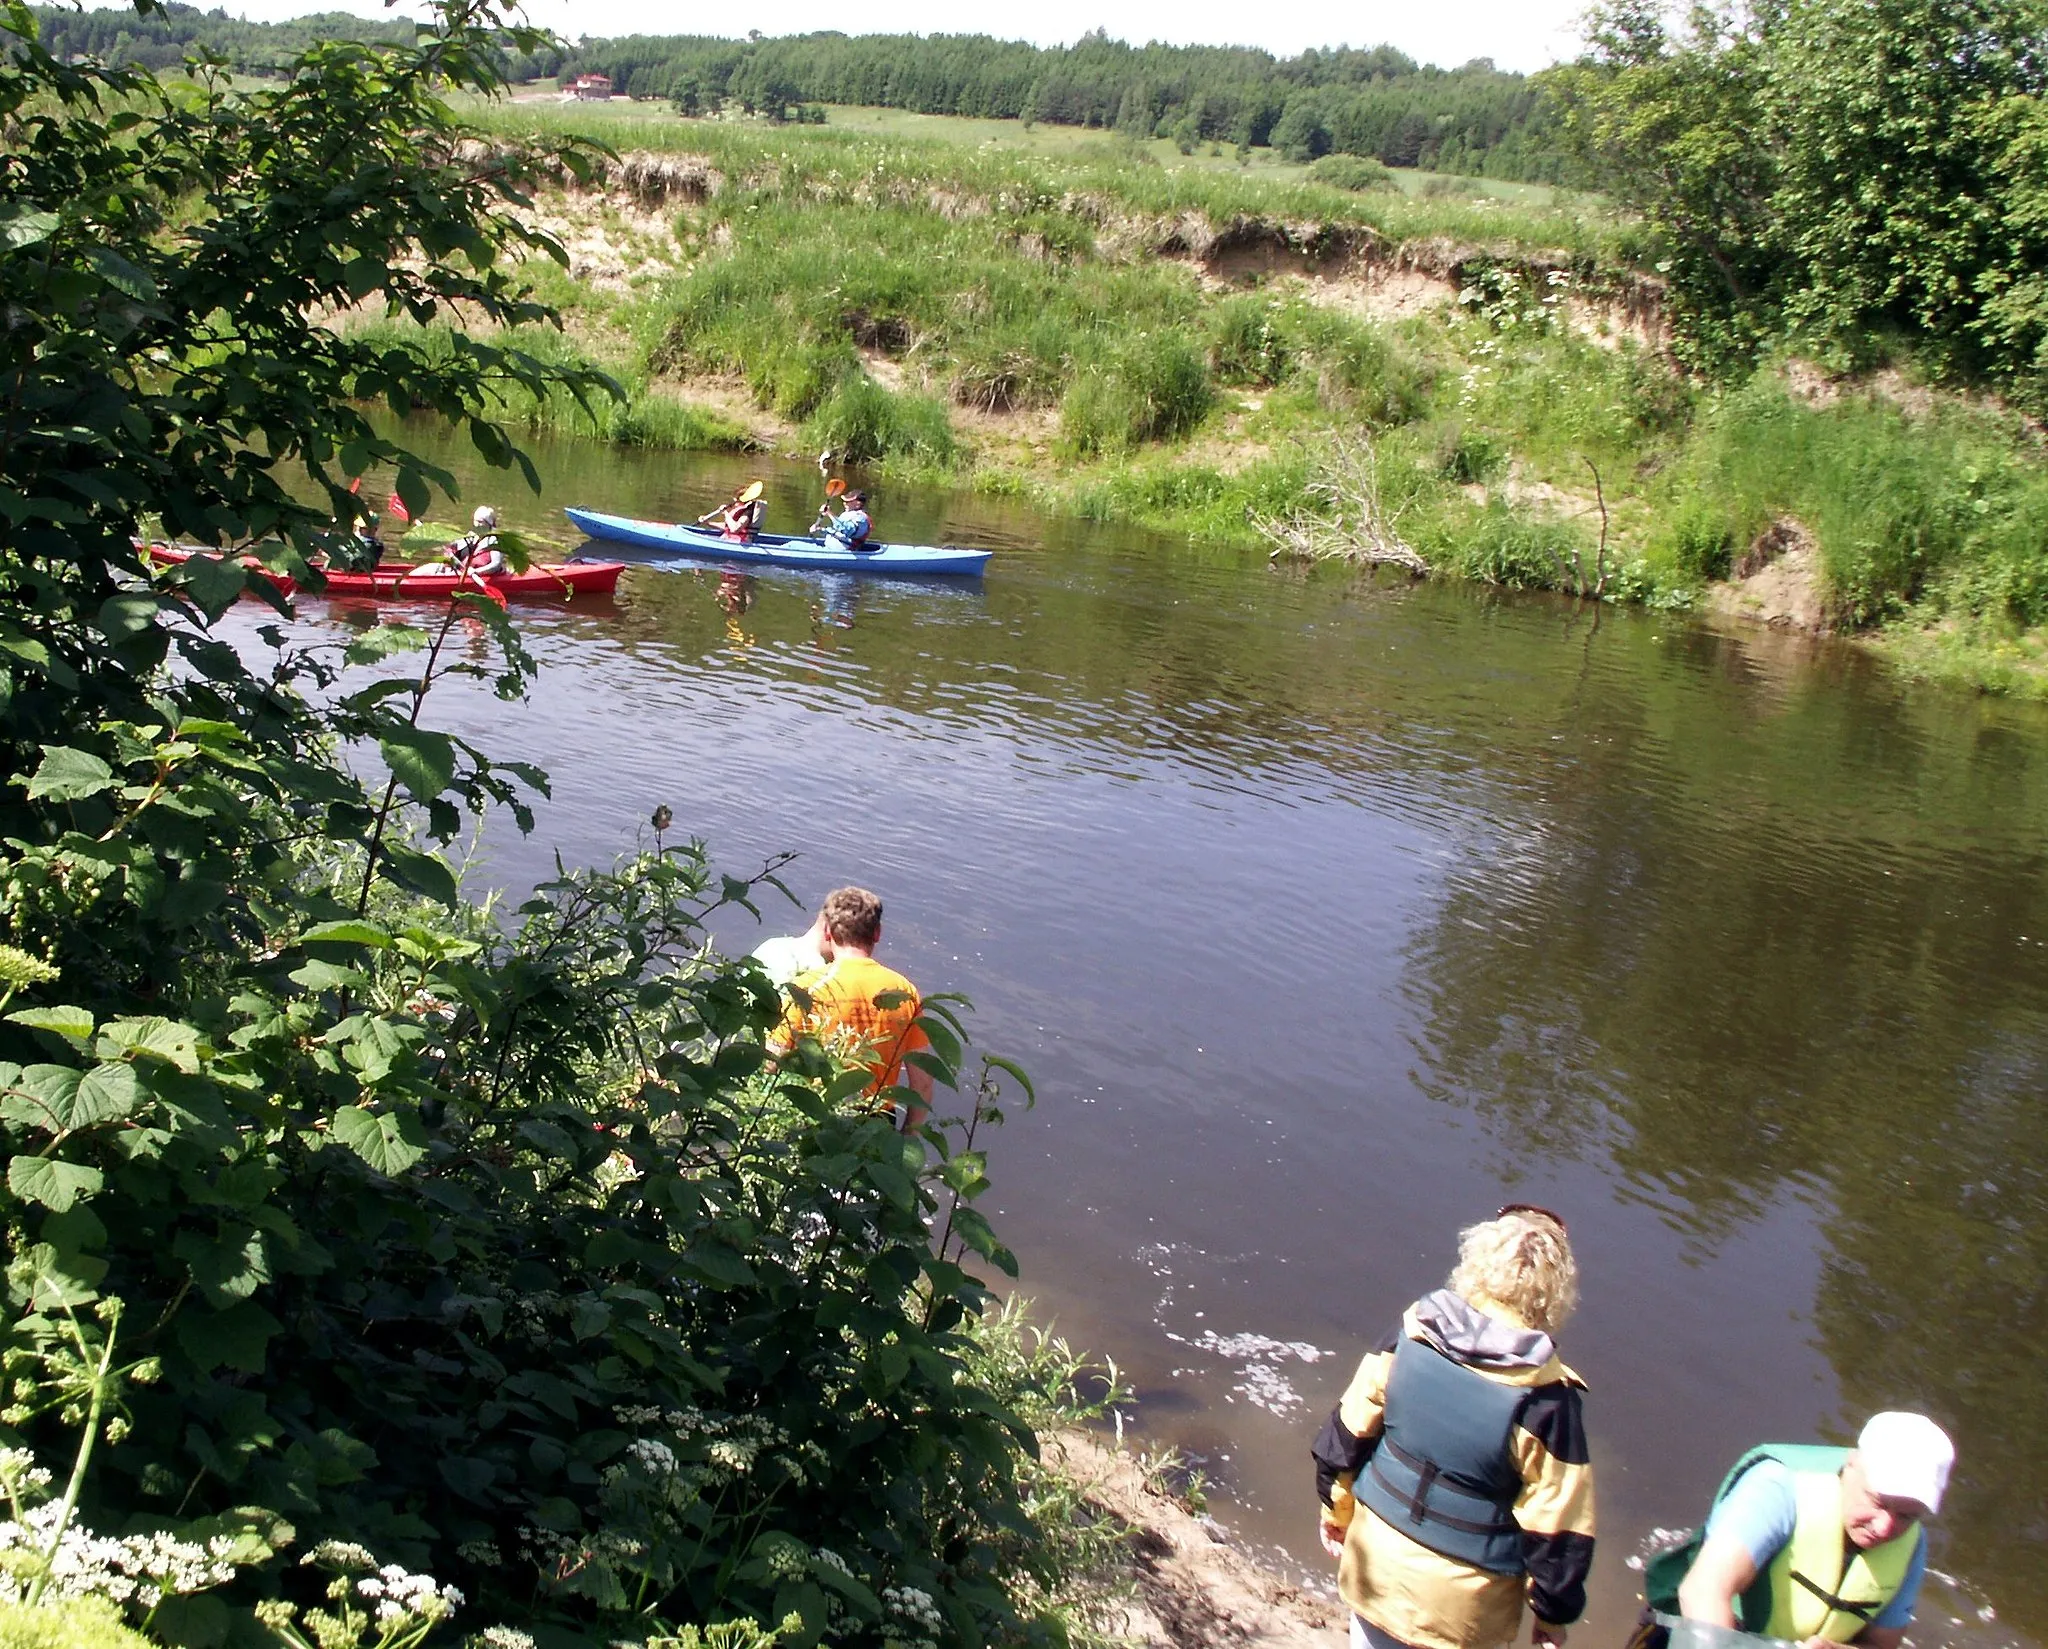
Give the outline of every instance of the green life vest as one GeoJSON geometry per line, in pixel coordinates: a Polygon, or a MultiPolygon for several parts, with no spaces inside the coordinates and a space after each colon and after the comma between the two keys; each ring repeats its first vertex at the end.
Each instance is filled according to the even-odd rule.
{"type": "MultiPolygon", "coordinates": [[[[1850,1450],[1816,1445],[1766,1444],[1748,1451],[1731,1469],[1713,1498],[1717,1508],[1749,1469],[1763,1460],[1775,1460],[1791,1472],[1798,1511],[1792,1536],[1736,1604],[1737,1623],[1742,1631],[1796,1642],[1817,1636],[1843,1643],[1851,1641],[1891,1602],[1902,1586],[1924,1531],[1917,1525],[1868,1552],[1850,1546],[1843,1529],[1840,1472],[1850,1450]]],[[[1678,1587],[1698,1554],[1704,1530],[1651,1561],[1645,1576],[1645,1595],[1653,1611],[1676,1614],[1678,1587]]]]}
{"type": "Polygon", "coordinates": [[[1849,1450],[1790,1445],[1768,1445],[1752,1454],[1779,1460],[1792,1471],[1798,1508],[1793,1535],[1768,1566],[1771,1611],[1764,1633],[1800,1641],[1816,1636],[1840,1643],[1850,1642],[1890,1604],[1903,1584],[1924,1533],[1917,1523],[1887,1542],[1867,1550],[1855,1548],[1844,1535],[1840,1472],[1849,1450]]]}

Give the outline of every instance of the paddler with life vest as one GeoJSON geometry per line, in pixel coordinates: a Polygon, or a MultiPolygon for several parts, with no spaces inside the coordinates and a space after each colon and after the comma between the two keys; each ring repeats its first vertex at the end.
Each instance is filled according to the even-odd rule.
{"type": "MultiPolygon", "coordinates": [[[[1676,1594],[1677,1613],[1687,1620],[1801,1642],[1809,1649],[1840,1643],[1895,1649],[1912,1621],[1926,1566],[1925,1519],[1939,1510],[1954,1460],[1953,1444],[1940,1427],[1921,1414],[1893,1411],[1872,1416],[1852,1450],[1811,1445],[1765,1444],[1742,1457],[1724,1480],[1676,1594]]],[[[1660,1603],[1658,1564],[1653,1562],[1644,1587],[1654,1609],[1660,1603]]]]}
{"type": "Polygon", "coordinates": [[[764,483],[755,479],[736,492],[728,503],[698,518],[698,525],[716,526],[722,537],[741,543],[750,543],[759,530],[765,516],[764,483]]]}
{"type": "Polygon", "coordinates": [[[1338,1588],[1352,1615],[1352,1649],[1504,1649],[1520,1636],[1525,1609],[1532,1617],[1531,1642],[1559,1646],[1583,1611],[1594,1548],[1594,1486],[1582,1412],[1583,1382],[1559,1359],[1553,1339],[1578,1302],[1578,1273],[1563,1220],[1547,1210],[1513,1203],[1460,1234],[1458,1263],[1447,1285],[1410,1305],[1399,1327],[1366,1356],[1314,1445],[1323,1547],[1339,1560],[1338,1588]]]}

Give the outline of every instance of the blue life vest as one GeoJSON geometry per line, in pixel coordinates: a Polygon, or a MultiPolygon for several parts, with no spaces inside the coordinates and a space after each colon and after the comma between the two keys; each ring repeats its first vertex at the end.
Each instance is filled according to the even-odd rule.
{"type": "Polygon", "coordinates": [[[1397,1346],[1387,1384],[1382,1431],[1369,1462],[1352,1487],[1355,1499],[1410,1539],[1447,1557],[1497,1574],[1524,1574],[1521,1532],[1512,1512],[1524,1484],[1510,1449],[1511,1434],[1528,1389],[1498,1382],[1439,1353],[1428,1344],[1404,1335],[1397,1346]]]}

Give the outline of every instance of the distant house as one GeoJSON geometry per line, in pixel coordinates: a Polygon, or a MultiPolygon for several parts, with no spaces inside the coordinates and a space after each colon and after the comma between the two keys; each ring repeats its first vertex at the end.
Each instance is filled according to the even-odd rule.
{"type": "Polygon", "coordinates": [[[568,89],[576,99],[597,101],[608,100],[613,94],[613,82],[607,75],[588,73],[577,77],[568,89]]]}

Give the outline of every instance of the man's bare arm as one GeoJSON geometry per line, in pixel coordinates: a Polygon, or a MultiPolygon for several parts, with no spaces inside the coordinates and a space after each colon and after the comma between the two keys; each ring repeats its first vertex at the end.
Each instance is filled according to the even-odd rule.
{"type": "Polygon", "coordinates": [[[1707,1539],[1679,1588],[1679,1610],[1685,1619],[1734,1629],[1737,1624],[1734,1601],[1756,1580],[1757,1566],[1744,1543],[1722,1536],[1707,1539]]]}

